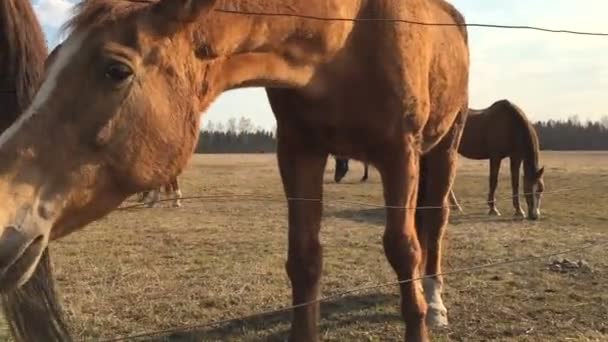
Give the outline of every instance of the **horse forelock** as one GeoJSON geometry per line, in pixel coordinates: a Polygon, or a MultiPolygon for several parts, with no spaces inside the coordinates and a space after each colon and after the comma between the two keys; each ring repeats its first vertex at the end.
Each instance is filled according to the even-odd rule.
{"type": "Polygon", "coordinates": [[[147,10],[157,3],[159,0],[85,0],[74,6],[74,16],[64,24],[61,29],[64,32],[72,33],[80,31],[89,31],[115,21],[130,18],[147,10]]]}

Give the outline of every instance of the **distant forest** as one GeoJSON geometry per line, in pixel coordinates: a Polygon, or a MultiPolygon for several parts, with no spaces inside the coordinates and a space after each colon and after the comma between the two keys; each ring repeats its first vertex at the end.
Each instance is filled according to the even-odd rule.
{"type": "MultiPolygon", "coordinates": [[[[195,153],[274,153],[276,148],[275,130],[267,130],[255,126],[250,119],[243,117],[237,120],[232,118],[225,123],[209,122],[200,133],[200,138],[195,153]]],[[[574,116],[566,120],[552,120],[535,122],[534,126],[539,136],[542,150],[556,150],[560,151],[577,150],[608,150],[608,116],[603,118],[599,121],[594,122],[590,121],[583,122],[574,116]]]]}

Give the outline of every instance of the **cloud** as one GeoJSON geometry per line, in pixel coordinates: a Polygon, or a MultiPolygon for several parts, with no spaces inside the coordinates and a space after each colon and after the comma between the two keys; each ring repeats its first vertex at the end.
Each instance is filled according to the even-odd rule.
{"type": "MultiPolygon", "coordinates": [[[[63,0],[39,0],[34,5],[34,10],[36,11],[38,18],[43,26],[48,28],[57,29],[61,27],[67,20],[71,16],[71,12],[74,5],[73,1],[63,0]]],[[[23,0],[28,1],[30,0],[23,0]]]]}

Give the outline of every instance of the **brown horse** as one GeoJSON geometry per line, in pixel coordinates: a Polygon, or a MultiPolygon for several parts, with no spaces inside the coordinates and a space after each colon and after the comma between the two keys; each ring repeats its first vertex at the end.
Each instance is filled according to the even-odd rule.
{"type": "MultiPolygon", "coordinates": [[[[334,181],[338,184],[349,171],[349,158],[335,156],[335,164],[334,181]]],[[[364,173],[362,179],[361,177],[361,182],[366,182],[368,178],[369,174],[369,164],[366,162],[364,162],[364,173]]]]}
{"type": "MultiPolygon", "coordinates": [[[[2,0],[0,4],[0,131],[5,131],[30,104],[43,77],[47,52],[45,38],[30,1],[18,0],[2,0]]],[[[69,337],[62,313],[58,304],[51,267],[49,252],[47,248],[42,248],[37,266],[30,269],[31,276],[20,288],[13,291],[6,291],[13,281],[4,279],[0,282],[3,314],[16,341],[68,341],[69,337]]],[[[3,245],[0,254],[2,259],[11,252],[4,243],[10,238],[10,229],[27,229],[26,225],[5,228],[0,240],[3,245]]],[[[4,207],[7,202],[1,202],[4,207]]],[[[3,260],[2,268],[6,266],[3,260]]]]}
{"type": "MultiPolygon", "coordinates": [[[[0,240],[0,282],[4,291],[20,287],[29,278],[49,240],[60,238],[109,213],[130,195],[165,184],[181,172],[192,154],[198,136],[200,115],[218,95],[229,89],[254,86],[265,87],[277,121],[278,163],[288,205],[288,254],[286,267],[292,286],[293,304],[302,304],[318,299],[322,266],[322,249],[319,238],[322,213],[323,176],[328,154],[343,155],[369,162],[382,174],[387,221],[383,241],[386,255],[401,282],[401,312],[406,324],[406,341],[428,341],[427,325],[447,325],[447,313],[442,298],[441,260],[442,237],[449,213],[447,208],[417,211],[416,206],[441,206],[446,202],[455,174],[458,146],[467,113],[469,56],[464,18],[444,0],[351,0],[270,0],[266,1],[226,0],[174,0],[140,1],[90,0],[81,2],[69,25],[70,35],[51,58],[45,81],[21,120],[0,137],[0,225],[4,239],[0,240]],[[434,27],[385,21],[394,19],[451,24],[434,27]],[[318,20],[310,18],[352,18],[364,20],[318,20]],[[416,279],[425,274],[431,275],[422,282],[416,279]]],[[[294,309],[290,338],[294,341],[318,341],[319,305],[317,301],[294,309]]]]}
{"type": "MultiPolygon", "coordinates": [[[[181,203],[182,193],[179,187],[179,183],[177,177],[174,177],[170,182],[164,185],[165,192],[168,196],[170,194],[174,196],[173,207],[181,207],[181,203]]],[[[161,195],[163,186],[153,190],[148,191],[144,191],[139,194],[138,201],[146,203],[149,208],[154,207],[160,200],[161,195]]]]}
{"type": "Polygon", "coordinates": [[[519,178],[521,165],[523,160],[524,180],[523,189],[528,211],[528,219],[535,220],[540,217],[540,206],[544,185],[543,176],[545,167],[539,167],[539,141],[535,129],[521,109],[510,101],[501,100],[482,110],[470,109],[461,141],[458,151],[463,156],[470,159],[490,159],[490,169],[488,203],[490,215],[501,215],[496,206],[495,194],[501,160],[509,156],[511,166],[512,200],[516,217],[526,217],[520,204],[519,193],[519,178]]]}

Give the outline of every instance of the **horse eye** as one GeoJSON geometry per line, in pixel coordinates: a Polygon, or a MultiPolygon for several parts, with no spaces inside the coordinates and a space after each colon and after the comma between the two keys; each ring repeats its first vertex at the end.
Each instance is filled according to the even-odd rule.
{"type": "Polygon", "coordinates": [[[105,72],[105,76],[109,79],[113,81],[120,82],[124,81],[134,74],[133,73],[132,69],[128,66],[122,63],[115,62],[111,64],[106,68],[105,72]]]}

